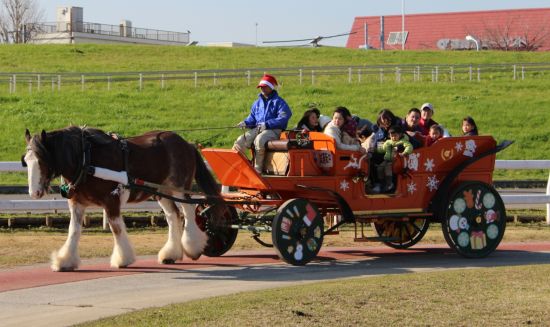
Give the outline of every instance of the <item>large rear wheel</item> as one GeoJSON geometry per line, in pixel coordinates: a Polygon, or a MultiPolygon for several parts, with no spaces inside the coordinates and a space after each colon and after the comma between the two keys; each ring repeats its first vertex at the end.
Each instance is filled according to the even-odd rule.
{"type": "Polygon", "coordinates": [[[478,258],[487,256],[497,248],[503,237],[506,225],[506,215],[504,203],[496,190],[490,185],[480,182],[465,182],[458,185],[451,193],[446,207],[442,216],[442,224],[443,234],[449,246],[462,256],[472,258],[478,258]]]}

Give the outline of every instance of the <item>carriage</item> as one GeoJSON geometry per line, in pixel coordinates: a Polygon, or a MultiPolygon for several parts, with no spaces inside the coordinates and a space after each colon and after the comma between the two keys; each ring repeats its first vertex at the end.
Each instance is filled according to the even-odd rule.
{"type": "Polygon", "coordinates": [[[355,231],[354,241],[380,241],[393,248],[404,249],[411,247],[423,238],[431,222],[441,223],[443,234],[450,247],[465,257],[485,257],[497,248],[504,234],[506,223],[505,207],[499,193],[491,186],[496,154],[513,142],[505,141],[498,145],[492,136],[471,136],[442,138],[431,146],[417,149],[407,156],[397,158],[393,163],[394,192],[386,194],[371,194],[366,184],[371,169],[367,155],[357,152],[337,149],[333,138],[317,132],[284,131],[279,140],[268,141],[264,171],[257,173],[246,156],[234,150],[222,149],[202,149],[202,154],[224,188],[221,192],[198,151],[175,133],[167,131],[150,132],[123,140],[95,129],[72,127],[32,136],[26,131],[27,151],[22,158],[23,165],[28,165],[30,195],[36,199],[43,196],[53,178],[61,176],[64,181],[63,189],[69,200],[71,219],[68,237],[63,247],[52,255],[52,270],[57,271],[75,270],[79,264],[78,245],[85,208],[91,205],[102,206],[115,240],[111,262],[111,267],[125,267],[135,261],[135,255],[127,235],[120,208],[123,203],[144,201],[154,195],[165,213],[168,224],[168,240],[158,254],[158,262],[168,264],[187,256],[196,260],[200,255],[221,256],[232,247],[240,230],[248,230],[261,245],[273,246],[281,259],[290,264],[303,266],[315,258],[321,247],[325,236],[336,233],[343,224],[353,224],[355,231]],[[259,238],[260,233],[272,234],[272,245],[259,238]],[[193,192],[191,188],[194,180],[202,192],[193,192]],[[377,235],[366,235],[370,224],[377,235]]]}
{"type": "Polygon", "coordinates": [[[445,137],[431,146],[417,149],[410,155],[396,159],[392,165],[396,188],[390,194],[370,194],[367,185],[370,167],[368,156],[357,152],[337,149],[333,138],[318,132],[283,131],[281,139],[268,142],[265,168],[261,174],[255,171],[249,160],[238,151],[222,149],[203,149],[202,153],[214,173],[225,188],[222,196],[231,206],[220,221],[198,211],[198,216],[208,221],[216,221],[209,232],[210,239],[205,253],[212,256],[221,255],[230,248],[236,238],[238,229],[250,231],[255,239],[267,246],[258,236],[262,232],[271,232],[272,245],[281,259],[293,265],[303,265],[315,258],[321,247],[325,236],[336,233],[343,224],[354,224],[356,242],[378,241],[397,249],[409,248],[421,240],[432,221],[441,223],[444,238],[450,247],[464,257],[484,257],[494,251],[502,239],[506,224],[506,215],[503,201],[492,185],[492,178],[496,154],[513,142],[506,141],[498,145],[492,136],[445,137]],[[370,224],[377,235],[366,235],[370,224]]]}

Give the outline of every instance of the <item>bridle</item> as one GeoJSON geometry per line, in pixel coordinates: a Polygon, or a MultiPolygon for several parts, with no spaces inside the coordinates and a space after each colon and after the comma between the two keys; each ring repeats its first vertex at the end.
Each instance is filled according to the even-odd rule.
{"type": "MultiPolygon", "coordinates": [[[[81,131],[82,154],[79,156],[83,159],[78,164],[77,172],[71,182],[67,183],[62,179],[62,184],[60,187],[62,196],[68,198],[72,197],[77,186],[85,182],[90,166],[90,157],[91,143],[89,142],[84,134],[84,128],[81,131]]],[[[31,145],[27,146],[26,151],[28,152],[33,150],[39,161],[43,160],[48,170],[48,175],[45,183],[45,188],[47,188],[52,179],[62,174],[52,155],[42,142],[34,141],[34,138],[31,145]],[[33,146],[39,149],[35,150],[34,151],[33,146]]],[[[21,163],[23,167],[28,167],[27,163],[25,160],[25,154],[21,158],[21,163]]]]}

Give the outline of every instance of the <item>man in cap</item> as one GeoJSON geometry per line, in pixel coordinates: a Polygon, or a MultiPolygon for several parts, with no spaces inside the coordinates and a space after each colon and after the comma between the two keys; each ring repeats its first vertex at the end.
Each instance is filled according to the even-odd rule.
{"type": "Polygon", "coordinates": [[[418,124],[418,127],[422,135],[426,136],[429,134],[430,126],[438,124],[437,122],[432,119],[432,117],[434,113],[434,108],[432,104],[430,103],[424,103],[421,107],[421,118],[418,124]]]}
{"type": "Polygon", "coordinates": [[[257,99],[251,106],[250,114],[236,126],[243,128],[248,128],[246,132],[238,137],[232,148],[245,155],[245,150],[254,146],[255,152],[255,158],[254,167],[257,172],[261,173],[263,168],[265,153],[265,146],[268,141],[279,139],[282,130],[286,129],[287,125],[292,113],[288,105],[278,94],[276,90],[277,85],[277,81],[274,76],[265,74],[260,81],[257,87],[262,90],[257,99]]]}

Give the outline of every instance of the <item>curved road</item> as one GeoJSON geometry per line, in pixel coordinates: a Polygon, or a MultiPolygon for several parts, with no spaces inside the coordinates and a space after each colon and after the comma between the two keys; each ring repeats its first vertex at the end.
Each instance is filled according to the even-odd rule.
{"type": "Polygon", "coordinates": [[[124,313],[144,308],[239,292],[343,278],[452,269],[550,263],[550,242],[538,243],[504,243],[490,256],[480,260],[462,258],[445,246],[418,246],[406,251],[380,247],[346,248],[326,248],[320,252],[318,260],[302,267],[289,266],[279,261],[272,251],[230,252],[223,257],[213,258],[204,257],[197,261],[184,260],[173,265],[164,266],[158,265],[153,257],[141,257],[130,268],[117,270],[108,268],[108,259],[85,261],[77,272],[52,273],[47,265],[34,266],[0,271],[0,321],[2,326],[64,326],[124,313]]]}

